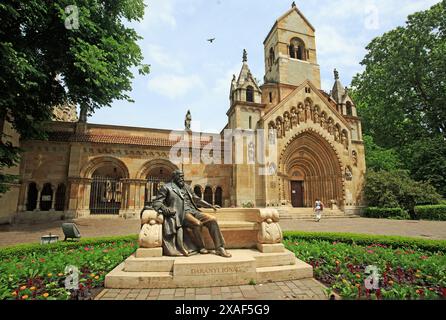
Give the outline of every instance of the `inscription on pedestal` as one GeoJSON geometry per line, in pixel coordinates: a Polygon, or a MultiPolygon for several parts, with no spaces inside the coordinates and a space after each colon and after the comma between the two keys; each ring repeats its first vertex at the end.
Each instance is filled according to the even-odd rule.
{"type": "Polygon", "coordinates": [[[242,265],[233,265],[235,266],[217,267],[209,267],[195,268],[191,269],[191,275],[208,275],[217,274],[234,273],[238,273],[247,272],[248,271],[246,266],[242,265]]]}

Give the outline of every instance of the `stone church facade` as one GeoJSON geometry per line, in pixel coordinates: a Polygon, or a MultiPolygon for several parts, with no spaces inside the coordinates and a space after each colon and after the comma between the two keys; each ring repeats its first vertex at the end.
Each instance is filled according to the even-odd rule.
{"type": "MultiPolygon", "coordinates": [[[[255,139],[244,139],[242,151],[245,161],[221,164],[175,163],[171,160],[171,150],[178,142],[170,138],[171,130],[164,130],[92,124],[78,120],[70,107],[57,108],[54,121],[48,124],[48,141],[17,141],[24,151],[20,166],[11,170],[21,177],[20,183],[11,187],[11,191],[0,199],[0,223],[21,220],[43,220],[73,217],[116,215],[127,217],[138,216],[142,208],[154,198],[160,185],[169,179],[174,170],[182,169],[195,192],[209,202],[225,207],[255,206],[288,208],[311,207],[317,197],[327,204],[333,203],[346,212],[358,212],[362,205],[362,192],[366,167],[361,125],[354,103],[335,70],[335,84],[329,94],[321,90],[320,70],[317,60],[314,28],[295,5],[290,10],[278,19],[264,41],[265,55],[265,68],[264,85],[259,85],[251,73],[245,52],[240,74],[231,81],[230,106],[227,113],[228,123],[220,135],[224,144],[227,130],[242,130],[254,133],[255,139]],[[250,154],[267,154],[268,162],[249,161],[250,154]],[[266,148],[255,143],[260,137],[270,147],[266,148]]],[[[209,141],[201,137],[199,143],[192,146],[203,151],[209,141]]],[[[193,136],[191,132],[185,130],[184,135],[193,136]]],[[[223,155],[226,150],[213,150],[223,155]]]]}

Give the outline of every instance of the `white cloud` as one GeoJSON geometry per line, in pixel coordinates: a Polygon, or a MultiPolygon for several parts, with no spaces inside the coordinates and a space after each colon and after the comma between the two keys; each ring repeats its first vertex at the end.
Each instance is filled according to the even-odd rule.
{"type": "Polygon", "coordinates": [[[178,72],[183,72],[183,65],[179,59],[179,55],[172,55],[169,50],[161,46],[153,44],[149,44],[147,47],[147,54],[150,61],[154,68],[158,68],[159,67],[171,70],[175,70],[178,72]]]}
{"type": "Polygon", "coordinates": [[[175,7],[175,3],[174,0],[145,0],[146,7],[145,14],[144,18],[142,22],[138,24],[138,27],[144,30],[152,30],[156,28],[160,28],[169,27],[172,29],[176,29],[177,22],[174,11],[175,7]]]}
{"type": "Polygon", "coordinates": [[[190,75],[186,76],[174,75],[162,75],[149,80],[148,85],[149,90],[171,99],[175,99],[183,96],[193,89],[196,93],[198,88],[204,88],[204,83],[198,75],[190,75]]]}

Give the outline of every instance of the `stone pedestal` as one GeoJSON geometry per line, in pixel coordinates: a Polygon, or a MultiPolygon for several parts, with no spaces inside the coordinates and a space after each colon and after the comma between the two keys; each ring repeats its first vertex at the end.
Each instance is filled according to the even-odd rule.
{"type": "MultiPolygon", "coordinates": [[[[146,210],[142,217],[142,227],[139,238],[140,249],[106,276],[105,283],[106,288],[126,289],[141,288],[176,288],[244,285],[254,281],[258,283],[303,279],[313,277],[313,270],[311,266],[297,259],[293,253],[284,248],[282,232],[279,223],[279,212],[275,209],[222,209],[216,213],[205,211],[215,215],[225,239],[227,248],[232,253],[232,258],[224,258],[214,254],[202,255],[198,254],[190,257],[162,257],[162,229],[163,217],[153,210],[146,210]]],[[[203,235],[208,249],[215,249],[206,228],[203,235]]]]}

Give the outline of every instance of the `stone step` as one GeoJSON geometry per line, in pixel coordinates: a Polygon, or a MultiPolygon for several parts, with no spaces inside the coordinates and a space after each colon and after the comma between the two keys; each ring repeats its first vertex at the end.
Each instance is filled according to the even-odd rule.
{"type": "Polygon", "coordinates": [[[124,271],[124,262],[118,266],[110,273],[105,277],[105,288],[123,289],[158,288],[171,288],[173,283],[173,273],[169,272],[128,272],[124,271]]]}
{"type": "Polygon", "coordinates": [[[125,261],[125,265],[124,270],[127,272],[172,272],[175,260],[176,259],[172,257],[150,258],[137,258],[133,255],[125,261]]]}
{"type": "Polygon", "coordinates": [[[265,267],[282,266],[287,266],[292,265],[296,263],[296,258],[295,256],[292,252],[286,251],[282,253],[267,253],[261,254],[254,256],[256,263],[256,267],[257,269],[265,267]]]}
{"type": "Polygon", "coordinates": [[[268,282],[272,278],[276,281],[285,281],[291,279],[296,279],[296,280],[309,278],[313,278],[313,268],[308,264],[295,258],[295,262],[293,265],[283,266],[264,267],[256,269],[257,277],[257,282],[262,283],[268,282]]]}

